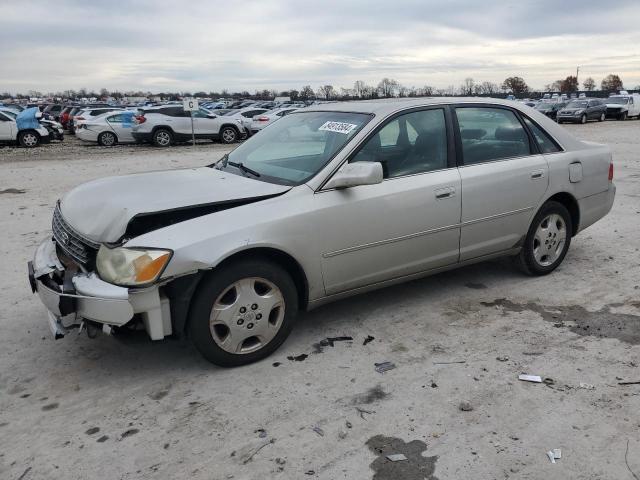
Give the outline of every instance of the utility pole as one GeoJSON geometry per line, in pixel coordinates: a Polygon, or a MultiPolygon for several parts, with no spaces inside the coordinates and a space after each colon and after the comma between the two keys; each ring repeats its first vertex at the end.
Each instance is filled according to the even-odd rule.
{"type": "MultiPolygon", "coordinates": [[[[576,73],[576,82],[579,86],[578,78],[580,67],[581,66],[577,66],[576,73]]],[[[578,89],[579,91],[579,87],[578,85],[578,89]]]]}

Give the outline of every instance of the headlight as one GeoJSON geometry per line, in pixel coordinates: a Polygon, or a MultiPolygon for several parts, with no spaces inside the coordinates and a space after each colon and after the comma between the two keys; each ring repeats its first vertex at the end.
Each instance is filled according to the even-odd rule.
{"type": "Polygon", "coordinates": [[[583,113],[585,111],[581,109],[580,110],[576,110],[574,113],[577,115],[579,115],[583,113]]]}
{"type": "Polygon", "coordinates": [[[129,248],[119,247],[111,249],[103,245],[98,252],[96,262],[97,271],[102,279],[107,282],[124,286],[143,286],[156,281],[168,263],[172,254],[171,250],[129,248]]]}

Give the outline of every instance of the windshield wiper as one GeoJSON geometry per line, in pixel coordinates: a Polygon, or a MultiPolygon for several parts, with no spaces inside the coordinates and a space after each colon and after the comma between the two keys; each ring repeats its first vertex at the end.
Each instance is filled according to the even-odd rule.
{"type": "Polygon", "coordinates": [[[224,165],[229,165],[235,167],[239,169],[243,172],[248,173],[256,177],[260,177],[261,175],[260,173],[250,168],[245,166],[242,162],[235,163],[227,160],[226,164],[224,165]]]}

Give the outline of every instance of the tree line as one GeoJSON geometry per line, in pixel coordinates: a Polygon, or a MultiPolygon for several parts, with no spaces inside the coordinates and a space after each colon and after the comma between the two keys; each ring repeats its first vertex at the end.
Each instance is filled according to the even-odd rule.
{"type": "MultiPolygon", "coordinates": [[[[15,98],[19,99],[40,98],[44,97],[71,100],[82,98],[111,99],[119,100],[129,97],[139,97],[143,98],[160,97],[165,100],[179,100],[186,97],[207,98],[228,98],[266,100],[271,100],[278,96],[290,97],[292,101],[368,99],[400,97],[447,96],[485,96],[514,94],[520,96],[535,92],[522,77],[512,76],[507,78],[500,84],[488,81],[477,82],[472,78],[466,78],[460,86],[451,85],[446,88],[437,88],[427,85],[420,87],[408,87],[391,78],[384,78],[376,85],[371,85],[361,80],[355,81],[352,88],[337,88],[330,84],[322,85],[314,90],[310,85],[303,86],[300,90],[294,89],[283,91],[271,89],[256,90],[253,94],[248,91],[230,92],[225,89],[221,91],[201,91],[193,92],[185,91],[152,93],[148,91],[110,91],[105,88],[96,91],[83,88],[79,90],[67,90],[44,94],[38,91],[31,90],[23,94],[12,95],[8,92],[0,93],[0,99],[15,98]]],[[[547,92],[573,93],[580,90],[577,76],[569,76],[546,85],[542,91],[547,92]]],[[[609,74],[600,81],[600,90],[607,92],[614,92],[625,88],[621,79],[617,74],[609,74]]],[[[591,76],[582,81],[583,91],[596,91],[597,83],[591,76]]],[[[640,90],[640,85],[635,89],[640,90]]]]}

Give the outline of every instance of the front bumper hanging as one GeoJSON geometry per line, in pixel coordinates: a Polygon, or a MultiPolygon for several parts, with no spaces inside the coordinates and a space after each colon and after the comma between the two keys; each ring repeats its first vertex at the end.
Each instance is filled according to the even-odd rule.
{"type": "Polygon", "coordinates": [[[33,261],[28,263],[28,276],[32,291],[38,295],[48,311],[49,324],[55,338],[61,338],[71,329],[78,326],[83,319],[111,326],[122,326],[131,320],[135,314],[140,314],[146,329],[152,339],[157,340],[171,334],[171,323],[168,299],[161,297],[157,286],[138,290],[132,290],[102,281],[95,273],[72,272],[64,268],[57,256],[55,240],[47,239],[37,249],[33,261]]]}

